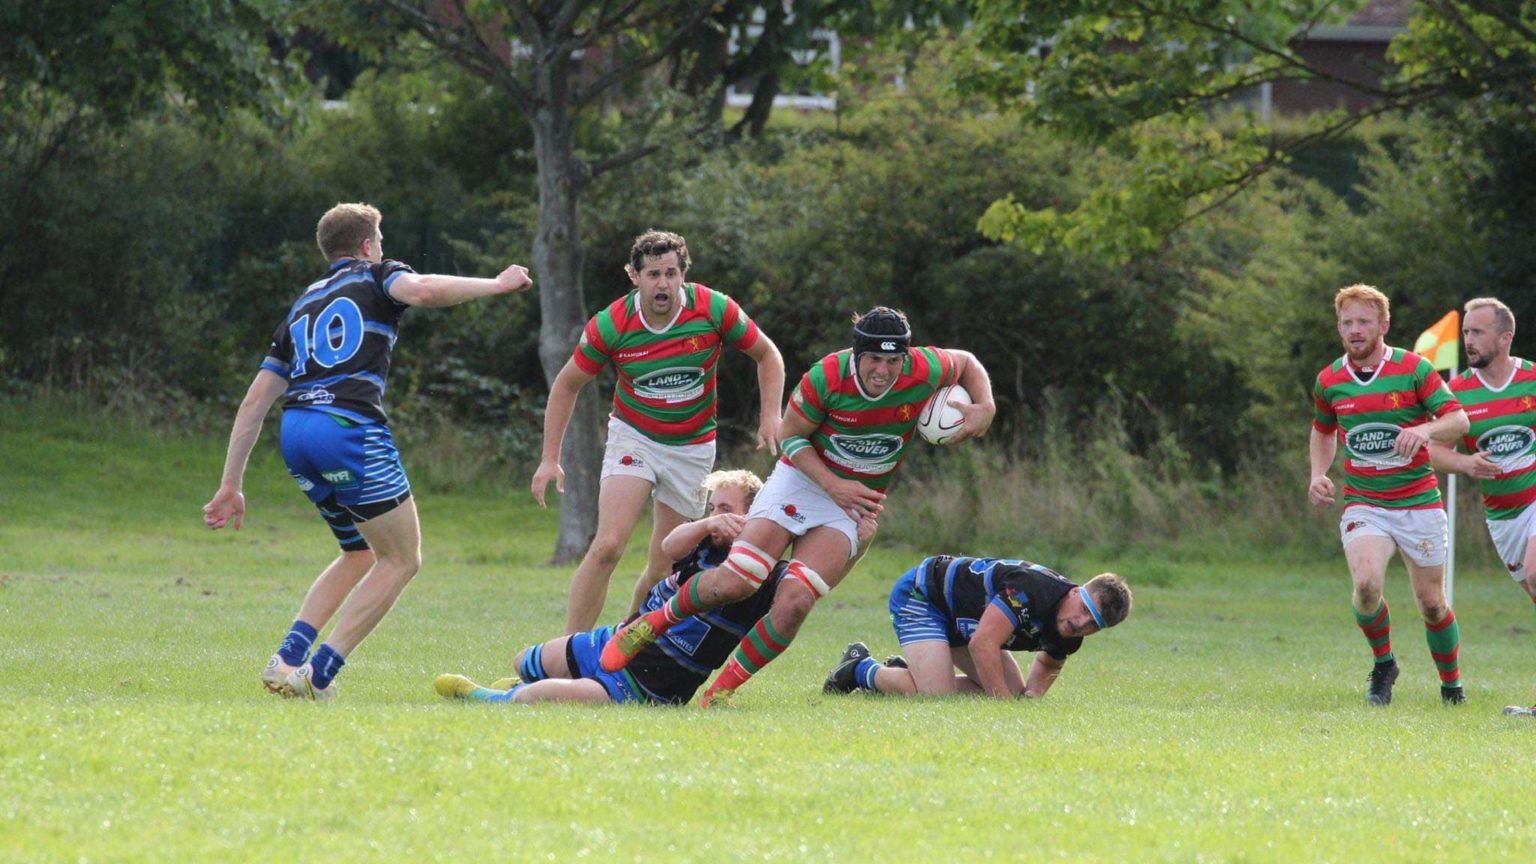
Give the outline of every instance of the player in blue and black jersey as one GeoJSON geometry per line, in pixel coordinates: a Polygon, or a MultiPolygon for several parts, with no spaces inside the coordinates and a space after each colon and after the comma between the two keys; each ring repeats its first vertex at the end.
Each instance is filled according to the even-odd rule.
{"type": "MultiPolygon", "coordinates": [[[[560,637],[522,650],[515,661],[519,675],[484,687],[459,674],[438,675],[434,686],[445,697],[525,704],[550,701],[620,703],[686,704],[714,670],[724,664],[743,636],[769,609],[787,563],[781,561],[761,587],[746,599],[680,622],[636,657],[626,669],[612,674],[601,669],[598,656],[617,628],[608,626],[560,637]]],[[[703,485],[710,491],[709,516],[677,527],[663,540],[662,551],[677,559],[671,574],[651,589],[638,615],[661,607],[689,580],[724,561],[762,482],[748,471],[724,471],[708,474],[703,485]]],[[[874,534],[874,519],[859,527],[865,542],[874,534]]]]}
{"type": "Polygon", "coordinates": [[[403,312],[410,306],[448,306],[483,297],[526,290],[531,284],[526,268],[513,264],[493,279],[418,274],[402,263],[382,258],[381,212],[367,204],[337,204],[317,224],[317,243],[330,265],[326,274],[305,289],[276,329],[270,349],[237,412],[218,493],[203,507],[205,524],[216,530],[232,521],[238,531],[246,508],[242,488],[246,463],[271,405],[283,397],[281,450],[290,473],[330,527],[343,551],[315,580],[278,652],[269,660],[260,677],[269,690],[298,698],[325,699],[335,695],[330,683],[353,650],[383,618],[420,566],[419,524],[410,485],[393,442],[383,401],[392,351],[403,312]],[[311,657],[310,646],[339,608],[338,624],[311,657]]]}
{"type": "Polygon", "coordinates": [[[1048,567],[1024,561],[989,558],[933,556],[906,572],[892,587],[889,609],[905,663],[877,663],[863,643],[851,643],[825,683],[825,692],[846,693],[858,689],[905,695],[937,695],[980,691],[997,698],[1043,696],[1085,637],[1122,622],[1131,609],[1131,593],[1122,578],[1112,573],[1100,574],[1080,587],[1048,567]],[[1012,656],[1013,651],[1036,651],[1027,679],[1012,656]],[[956,666],[965,674],[954,675],[956,666]]]}

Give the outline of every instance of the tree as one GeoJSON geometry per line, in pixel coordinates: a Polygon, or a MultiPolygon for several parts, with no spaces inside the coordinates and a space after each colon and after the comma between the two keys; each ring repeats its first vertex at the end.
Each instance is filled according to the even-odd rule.
{"type": "MultiPolygon", "coordinates": [[[[539,192],[537,227],[533,235],[532,264],[539,287],[540,314],[539,355],[547,383],[552,381],[573,350],[588,313],[582,297],[579,201],[596,177],[635,162],[681,140],[716,130],[724,86],[744,69],[769,74],[801,44],[772,22],[784,14],[781,2],[727,2],[721,5],[673,0],[507,0],[499,1],[375,0],[446,57],[500,90],[510,108],[526,118],[533,128],[539,192]],[[599,156],[583,137],[584,121],[616,104],[622,104],[628,146],[599,156]],[[731,63],[722,43],[761,10],[771,26],[764,29],[772,43],[749,67],[731,63]],[[676,100],[679,92],[698,101],[676,100]],[[582,66],[580,57],[600,58],[582,66]]],[[[579,401],[566,438],[562,464],[568,469],[554,563],[566,563],[582,556],[595,531],[603,406],[590,396],[579,401]]],[[[789,14],[808,39],[808,24],[841,4],[806,2],[791,3],[789,14]]],[[[738,50],[751,57],[754,46],[738,42],[738,50]]]]}
{"type": "Polygon", "coordinates": [[[1298,40],[1318,25],[1344,19],[1364,3],[1329,0],[1217,0],[1197,5],[1178,0],[977,0],[974,6],[976,53],[958,75],[963,87],[984,93],[1035,120],[1135,157],[1138,168],[1130,182],[1097,188],[1075,202],[1028,202],[1006,197],[991,206],[981,224],[989,236],[1036,246],[1053,241],[1121,260],[1158,246],[1170,232],[1240,192],[1296,152],[1342,135],[1368,117],[1389,112],[1441,111],[1482,102],[1481,112],[1514,112],[1528,127],[1536,115],[1536,7],[1488,0],[1437,0],[1413,4],[1408,30],[1393,41],[1389,55],[1397,70],[1378,85],[1340,79],[1297,51],[1298,40]],[[1371,93],[1376,107],[1356,114],[1333,113],[1311,117],[1298,134],[1280,136],[1253,114],[1229,111],[1264,81],[1335,81],[1371,93]],[[1220,132],[1210,122],[1214,113],[1224,117],[1220,132]]]}

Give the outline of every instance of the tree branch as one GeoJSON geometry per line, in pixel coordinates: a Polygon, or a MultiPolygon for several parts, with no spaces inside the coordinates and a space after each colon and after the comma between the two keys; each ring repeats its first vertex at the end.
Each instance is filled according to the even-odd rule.
{"type": "Polygon", "coordinates": [[[640,71],[649,68],[672,54],[682,45],[691,34],[693,29],[711,11],[708,3],[694,3],[689,18],[676,28],[660,47],[622,63],[600,75],[589,85],[583,88],[572,88],[571,103],[578,108],[591,102],[609,88],[640,71]]]}

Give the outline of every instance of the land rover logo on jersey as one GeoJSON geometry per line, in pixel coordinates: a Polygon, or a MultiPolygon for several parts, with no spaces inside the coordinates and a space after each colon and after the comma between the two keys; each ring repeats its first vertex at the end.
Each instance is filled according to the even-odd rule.
{"type": "Polygon", "coordinates": [[[1486,432],[1477,439],[1477,450],[1488,453],[1488,459],[1507,472],[1522,470],[1536,462],[1536,455],[1532,452],[1536,447],[1536,434],[1531,428],[1521,425],[1507,425],[1494,428],[1486,432]]]}
{"type": "Polygon", "coordinates": [[[689,401],[698,397],[704,392],[703,384],[706,374],[705,369],[698,367],[679,367],[660,370],[635,378],[634,387],[637,395],[643,398],[677,402],[689,401]]]}
{"type": "Polygon", "coordinates": [[[832,435],[829,440],[830,446],[825,455],[836,463],[845,467],[866,472],[883,467],[904,445],[900,436],[884,434],[862,435],[832,435]]]}
{"type": "Polygon", "coordinates": [[[1348,431],[1345,437],[1345,446],[1352,460],[1363,465],[1383,469],[1406,466],[1411,460],[1394,453],[1395,442],[1403,429],[1395,424],[1375,422],[1362,424],[1348,431]]]}

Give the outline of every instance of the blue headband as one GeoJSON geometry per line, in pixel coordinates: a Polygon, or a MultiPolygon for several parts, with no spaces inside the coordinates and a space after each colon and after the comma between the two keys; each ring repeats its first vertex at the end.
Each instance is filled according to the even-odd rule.
{"type": "Polygon", "coordinates": [[[1095,604],[1086,588],[1079,586],[1077,589],[1084,604],[1092,616],[1096,624],[1100,629],[1104,629],[1106,625],[1101,613],[1095,604]]]}

